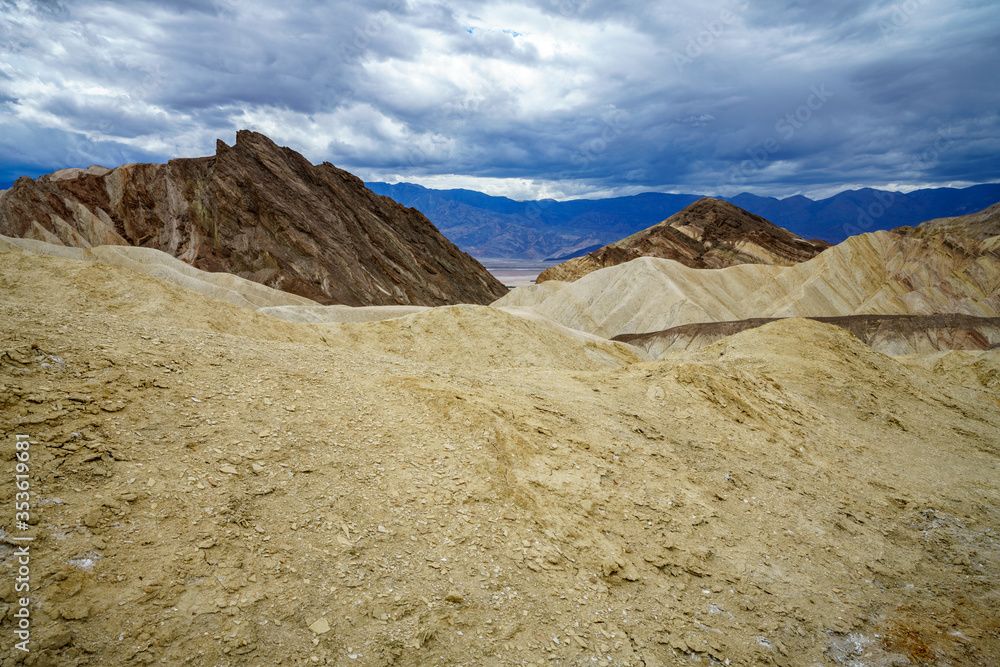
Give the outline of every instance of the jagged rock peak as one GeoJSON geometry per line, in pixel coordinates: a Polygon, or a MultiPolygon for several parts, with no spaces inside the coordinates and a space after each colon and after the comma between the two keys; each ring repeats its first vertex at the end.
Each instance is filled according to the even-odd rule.
{"type": "Polygon", "coordinates": [[[373,193],[355,176],[328,163],[315,165],[290,148],[280,147],[263,134],[240,129],[233,147],[217,140],[215,157],[173,159],[167,164],[131,164],[108,171],[100,168],[63,170],[37,179],[23,178],[0,196],[0,234],[71,246],[128,245],[160,249],[200,269],[233,274],[326,304],[365,305],[442,305],[458,303],[486,304],[505,294],[507,289],[471,257],[452,244],[420,213],[373,193]]]}

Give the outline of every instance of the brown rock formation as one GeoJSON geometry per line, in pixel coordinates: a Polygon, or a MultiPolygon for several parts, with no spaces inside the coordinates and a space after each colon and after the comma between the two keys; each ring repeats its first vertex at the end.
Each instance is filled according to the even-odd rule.
{"type": "Polygon", "coordinates": [[[366,305],[442,305],[458,303],[487,304],[507,292],[479,263],[446,239],[422,214],[369,191],[359,178],[328,163],[313,166],[301,154],[276,145],[262,134],[241,130],[233,147],[219,140],[215,157],[171,160],[168,164],[131,164],[108,170],[100,167],[61,170],[34,180],[24,176],[0,196],[0,234],[72,246],[129,245],[160,249],[204,271],[227,272],[325,304],[366,305]]]}
{"type": "Polygon", "coordinates": [[[544,271],[535,281],[558,280],[573,281],[595,270],[624,263],[643,256],[672,259],[692,268],[721,268],[741,264],[765,264],[786,266],[810,259],[831,245],[819,240],[808,241],[732,204],[712,198],[704,198],[656,225],[581,257],[575,258],[544,271]]]}

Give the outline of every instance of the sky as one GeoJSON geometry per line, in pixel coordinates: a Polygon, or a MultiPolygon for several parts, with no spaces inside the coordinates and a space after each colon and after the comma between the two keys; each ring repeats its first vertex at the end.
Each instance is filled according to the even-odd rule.
{"type": "Polygon", "coordinates": [[[401,0],[343,1],[165,0],[0,0],[0,189],[24,174],[35,176],[63,167],[149,162],[214,154],[217,138],[231,145],[239,128],[259,131],[317,163],[327,160],[369,181],[412,182],[434,188],[461,187],[519,199],[598,197],[653,191],[701,194],[824,197],[849,188],[876,187],[903,191],[1000,181],[1000,7],[996,0],[932,0],[810,2],[805,0],[624,0],[459,1],[401,0]]]}

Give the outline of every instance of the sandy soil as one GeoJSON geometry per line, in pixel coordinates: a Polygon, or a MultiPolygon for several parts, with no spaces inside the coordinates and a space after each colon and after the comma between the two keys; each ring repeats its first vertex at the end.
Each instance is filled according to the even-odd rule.
{"type": "Polygon", "coordinates": [[[31,435],[31,654],[9,649],[17,601],[13,481],[0,482],[4,512],[0,604],[4,641],[0,664],[379,665],[984,665],[1000,654],[998,435],[1000,431],[1000,365],[997,351],[896,360],[875,352],[841,329],[804,320],[785,320],[731,337],[699,351],[645,363],[619,347],[606,348],[485,308],[438,309],[386,322],[340,325],[295,324],[243,310],[116,267],[0,252],[0,454],[13,469],[15,433],[31,435]]]}

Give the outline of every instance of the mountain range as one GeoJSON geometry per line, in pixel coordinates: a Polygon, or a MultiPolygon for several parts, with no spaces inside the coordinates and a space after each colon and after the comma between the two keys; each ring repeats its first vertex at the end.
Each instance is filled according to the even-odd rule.
{"type": "MultiPolygon", "coordinates": [[[[693,194],[647,193],[632,196],[601,199],[519,201],[468,190],[435,190],[408,183],[391,184],[376,182],[366,184],[371,190],[407,206],[418,208],[455,244],[477,258],[567,259],[586,254],[659,223],[703,197],[693,194]]],[[[807,239],[817,239],[836,244],[855,234],[919,224],[930,219],[972,214],[1000,201],[1000,184],[983,184],[962,189],[950,188],[925,189],[902,193],[867,188],[842,192],[826,199],[814,200],[799,195],[781,199],[744,193],[731,197],[718,197],[807,239]]]]}

